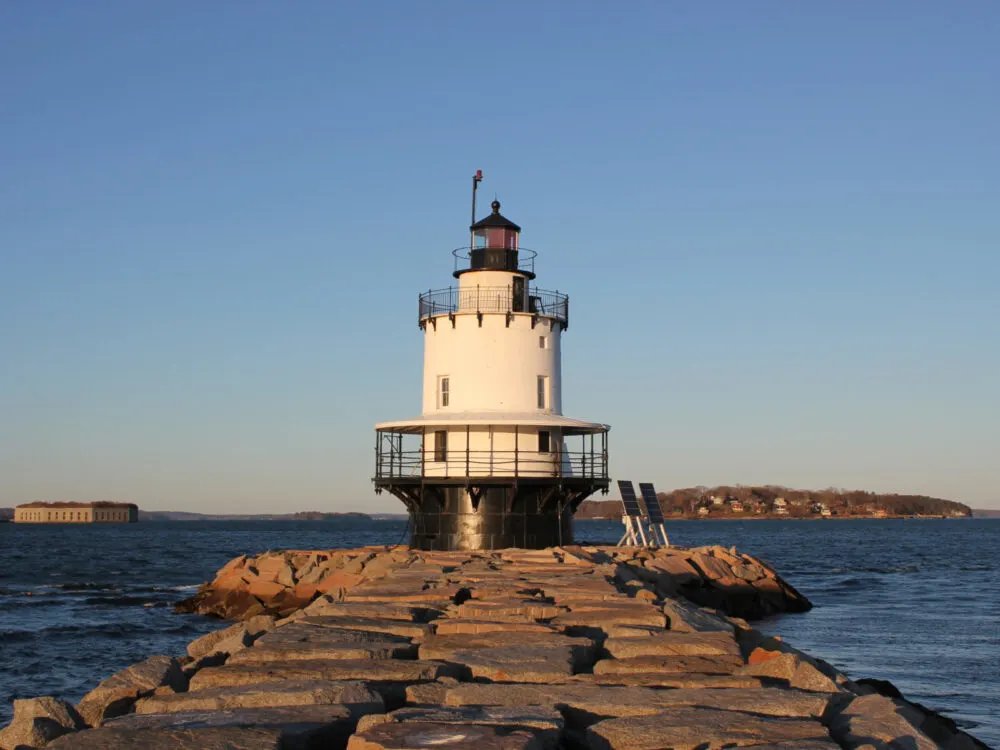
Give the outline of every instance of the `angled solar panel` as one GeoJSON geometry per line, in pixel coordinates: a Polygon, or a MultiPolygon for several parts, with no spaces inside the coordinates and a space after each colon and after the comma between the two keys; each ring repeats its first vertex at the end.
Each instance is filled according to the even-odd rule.
{"type": "Polygon", "coordinates": [[[647,512],[650,524],[662,524],[664,520],[660,504],[652,483],[639,483],[640,490],[647,512]]]}
{"type": "Polygon", "coordinates": [[[632,482],[625,480],[618,480],[618,485],[626,515],[635,518],[641,518],[643,513],[636,496],[632,482]]]}

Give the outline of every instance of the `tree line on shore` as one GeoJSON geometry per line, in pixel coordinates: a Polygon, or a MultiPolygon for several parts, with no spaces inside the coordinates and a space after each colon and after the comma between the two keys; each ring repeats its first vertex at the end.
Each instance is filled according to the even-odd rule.
{"type": "MultiPolygon", "coordinates": [[[[665,515],[700,517],[743,517],[750,516],[804,517],[971,516],[973,511],[966,505],[954,501],[926,496],[828,488],[821,490],[799,490],[776,485],[754,486],[735,485],[711,487],[701,486],[674,490],[656,494],[665,515]]],[[[576,518],[618,518],[621,514],[621,503],[617,500],[589,500],[582,503],[576,514],[576,518]]]]}

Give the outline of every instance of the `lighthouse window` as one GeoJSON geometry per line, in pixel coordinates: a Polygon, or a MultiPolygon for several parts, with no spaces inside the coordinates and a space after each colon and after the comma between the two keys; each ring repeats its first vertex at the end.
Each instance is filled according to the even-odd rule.
{"type": "Polygon", "coordinates": [[[435,431],[434,436],[434,460],[437,462],[442,462],[446,461],[447,451],[447,431],[435,431]]]}
{"type": "Polygon", "coordinates": [[[537,381],[537,398],[538,408],[543,409],[547,408],[547,382],[548,378],[545,376],[538,376],[537,381]]]}
{"type": "Polygon", "coordinates": [[[538,436],[538,449],[539,453],[550,453],[550,431],[539,431],[538,436]]]}
{"type": "Polygon", "coordinates": [[[450,400],[450,377],[441,377],[439,380],[439,407],[448,407],[450,400]]]}
{"type": "Polygon", "coordinates": [[[541,349],[545,349],[547,341],[545,336],[540,336],[539,339],[539,346],[541,349]]]}

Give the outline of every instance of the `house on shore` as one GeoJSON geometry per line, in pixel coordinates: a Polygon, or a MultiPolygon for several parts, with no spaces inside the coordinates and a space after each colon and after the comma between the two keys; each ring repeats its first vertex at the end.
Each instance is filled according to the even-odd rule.
{"type": "Polygon", "coordinates": [[[13,522],[18,523],[133,523],[138,522],[138,508],[137,504],[99,501],[91,503],[71,502],[37,502],[20,505],[15,508],[13,522]]]}

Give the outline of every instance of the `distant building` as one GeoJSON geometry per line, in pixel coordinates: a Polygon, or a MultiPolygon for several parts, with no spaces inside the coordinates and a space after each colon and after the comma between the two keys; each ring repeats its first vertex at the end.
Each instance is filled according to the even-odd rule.
{"type": "Polygon", "coordinates": [[[703,506],[698,508],[698,515],[703,517],[708,516],[710,512],[708,507],[703,506]]]}
{"type": "Polygon", "coordinates": [[[92,503],[66,502],[56,502],[50,503],[36,502],[17,506],[14,510],[14,523],[133,523],[138,521],[138,506],[130,503],[118,503],[97,501],[92,503]]]}
{"type": "Polygon", "coordinates": [[[719,506],[723,504],[723,498],[718,496],[712,495],[710,499],[713,505],[719,506]]]}
{"type": "Polygon", "coordinates": [[[738,500],[732,500],[730,503],[730,508],[732,512],[736,513],[740,513],[744,512],[744,507],[742,503],[738,500]]]}

